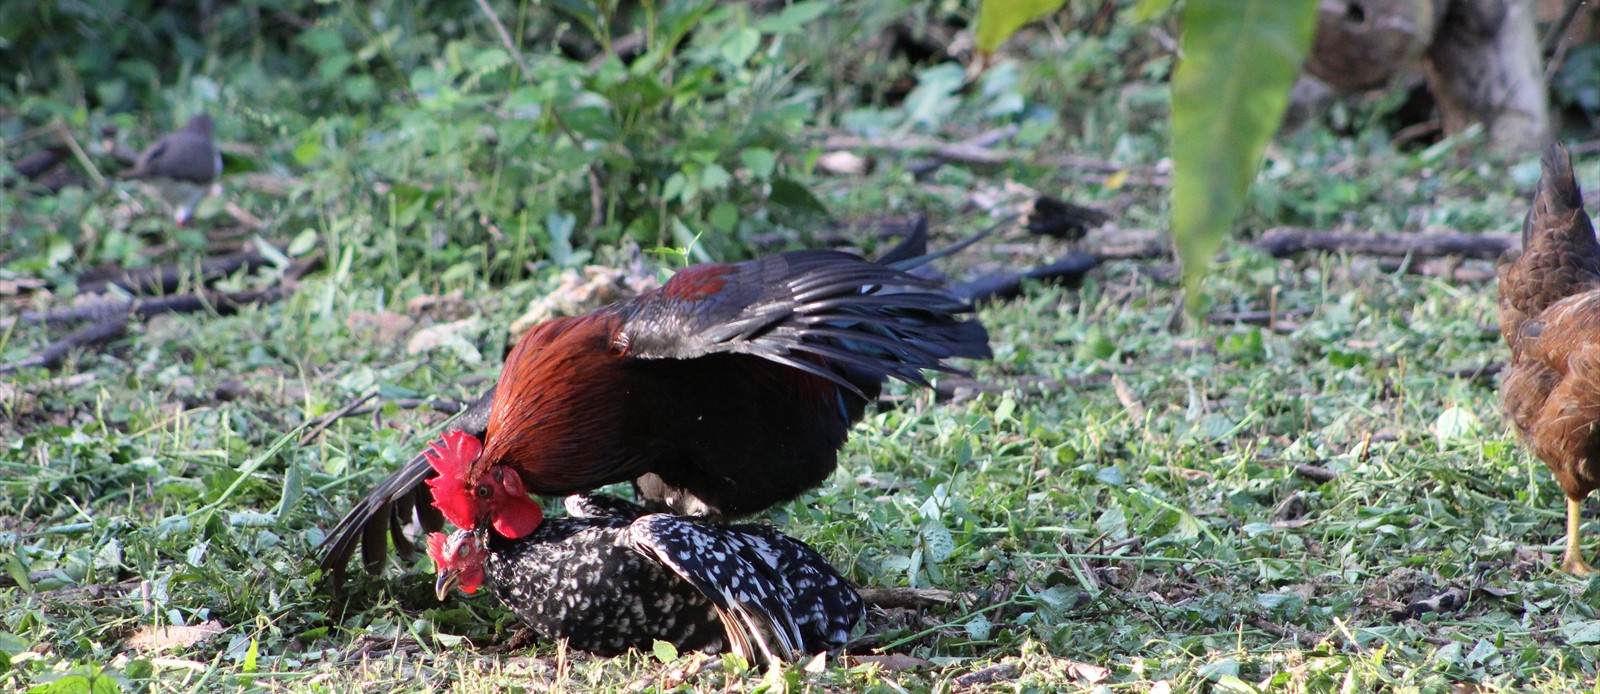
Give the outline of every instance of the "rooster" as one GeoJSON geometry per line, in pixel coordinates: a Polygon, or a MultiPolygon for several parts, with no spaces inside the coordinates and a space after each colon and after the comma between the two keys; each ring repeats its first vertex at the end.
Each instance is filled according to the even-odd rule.
{"type": "Polygon", "coordinates": [[[1579,529],[1583,501],[1600,483],[1600,343],[1600,242],[1584,209],[1568,151],[1556,143],[1542,157],[1543,173],[1523,226],[1522,250],[1509,252],[1499,268],[1499,325],[1512,354],[1501,388],[1504,408],[1524,442],[1552,471],[1565,493],[1567,516],[1565,553],[1560,568],[1583,577],[1596,572],[1582,557],[1579,529]]]}
{"type": "Polygon", "coordinates": [[[976,242],[987,231],[937,253],[924,254],[926,228],[920,227],[877,262],[832,250],[797,251],[735,264],[705,264],[686,267],[659,289],[585,315],[548,321],[528,332],[510,352],[494,389],[467,408],[454,427],[482,439],[484,449],[453,477],[436,476],[420,455],[371,492],[328,536],[321,565],[337,582],[359,539],[369,572],[380,567],[391,534],[402,553],[410,548],[400,529],[415,514],[426,530],[441,526],[422,493],[425,480],[444,515],[459,527],[490,527],[507,538],[523,538],[540,522],[529,494],[564,495],[630,480],[647,508],[721,521],[759,512],[816,486],[830,474],[850,428],[889,377],[924,385],[923,370],[959,372],[947,359],[990,357],[984,326],[961,316],[971,309],[936,283],[906,271],[976,242]]]}
{"type": "Polygon", "coordinates": [[[176,226],[185,226],[199,202],[216,191],[223,168],[221,153],[212,138],[213,121],[208,115],[200,114],[191,118],[181,130],[164,136],[140,155],[134,167],[122,173],[121,178],[143,179],[150,183],[160,197],[172,207],[176,226]]]}
{"type": "MultiPolygon", "coordinates": [[[[459,530],[448,536],[438,532],[428,535],[428,552],[438,569],[436,592],[443,601],[453,587],[470,594],[485,583],[519,619],[546,639],[567,639],[573,647],[601,655],[614,655],[661,640],[685,650],[733,651],[753,663],[772,663],[843,646],[855,624],[864,617],[864,605],[857,593],[811,548],[764,525],[716,526],[664,514],[648,514],[642,507],[605,495],[575,495],[565,499],[567,518],[542,519],[526,537],[512,540],[492,530],[459,530]]],[[[481,450],[472,436],[454,431],[427,453],[431,463],[445,475],[469,463],[481,450]]]]}

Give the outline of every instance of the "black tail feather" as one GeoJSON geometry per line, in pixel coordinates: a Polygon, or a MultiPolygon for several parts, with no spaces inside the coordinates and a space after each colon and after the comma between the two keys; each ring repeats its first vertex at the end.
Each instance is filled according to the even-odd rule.
{"type": "MultiPolygon", "coordinates": [[[[433,506],[424,481],[435,475],[425,457],[419,454],[376,486],[332,529],[319,547],[321,554],[319,565],[329,582],[330,591],[337,593],[343,585],[348,565],[359,545],[363,567],[371,574],[381,572],[387,559],[391,539],[398,554],[409,556],[415,549],[414,542],[404,534],[404,527],[414,520],[425,534],[443,528],[443,517],[433,506]]],[[[494,392],[493,387],[447,425],[450,429],[460,429],[481,437],[486,429],[494,392]]]]}

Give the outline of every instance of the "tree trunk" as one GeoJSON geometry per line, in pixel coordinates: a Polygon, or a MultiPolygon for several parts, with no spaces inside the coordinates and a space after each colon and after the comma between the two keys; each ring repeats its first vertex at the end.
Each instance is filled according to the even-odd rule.
{"type": "Polygon", "coordinates": [[[1306,71],[1342,91],[1359,91],[1382,87],[1419,60],[1440,113],[1445,134],[1458,134],[1474,124],[1483,123],[1493,147],[1510,152],[1532,151],[1542,147],[1550,135],[1550,123],[1539,41],[1534,27],[1535,0],[1321,0],[1315,43],[1306,63],[1306,71]]]}
{"type": "Polygon", "coordinates": [[[1531,0],[1449,0],[1432,43],[1424,58],[1425,74],[1441,113],[1446,134],[1456,134],[1475,123],[1483,123],[1493,147],[1510,152],[1537,151],[1550,137],[1549,111],[1531,0]]]}
{"type": "Polygon", "coordinates": [[[1314,43],[1306,64],[1307,71],[1336,88],[1348,92],[1380,88],[1388,84],[1397,73],[1413,65],[1420,58],[1434,34],[1439,0],[1321,0],[1314,43]]]}

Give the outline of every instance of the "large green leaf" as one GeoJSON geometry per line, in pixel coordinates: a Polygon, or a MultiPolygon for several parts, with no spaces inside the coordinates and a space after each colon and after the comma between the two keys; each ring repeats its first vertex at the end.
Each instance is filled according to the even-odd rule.
{"type": "Polygon", "coordinates": [[[1255,177],[1266,145],[1277,130],[1292,86],[1311,43],[1318,0],[1186,0],[1180,13],[1182,57],[1172,81],[1172,154],[1174,169],[1172,230],[1183,269],[1183,280],[1190,309],[1198,306],[1200,281],[1211,258],[1235,222],[1251,180],[1255,177]]]}
{"type": "Polygon", "coordinates": [[[980,6],[975,38],[978,50],[988,53],[993,51],[1025,24],[1054,12],[1065,4],[1065,0],[983,0],[980,6]]]}
{"type": "Polygon", "coordinates": [[[1138,0],[1132,11],[1132,19],[1136,22],[1149,22],[1166,13],[1176,4],[1177,0],[1138,0]]]}

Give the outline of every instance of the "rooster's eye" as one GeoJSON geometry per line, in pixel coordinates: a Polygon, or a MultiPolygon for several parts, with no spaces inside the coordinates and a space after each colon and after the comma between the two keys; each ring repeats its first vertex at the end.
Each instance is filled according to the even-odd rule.
{"type": "Polygon", "coordinates": [[[476,496],[481,499],[488,499],[492,494],[492,490],[490,486],[486,484],[479,484],[474,491],[476,496]]]}
{"type": "Polygon", "coordinates": [[[469,553],[469,547],[464,544],[458,546],[454,556],[458,560],[462,560],[466,559],[469,553]]]}

